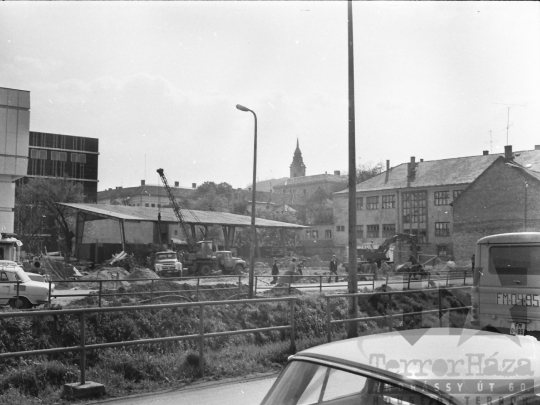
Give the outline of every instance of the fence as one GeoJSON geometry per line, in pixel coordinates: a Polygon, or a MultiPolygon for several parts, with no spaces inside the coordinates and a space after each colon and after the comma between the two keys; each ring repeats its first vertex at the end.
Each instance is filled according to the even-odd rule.
{"type": "Polygon", "coordinates": [[[58,310],[52,311],[31,311],[0,313],[0,318],[14,318],[38,316],[79,315],[79,327],[80,345],[75,347],[64,347],[8,353],[0,353],[0,359],[71,352],[80,352],[80,373],[81,385],[86,384],[86,351],[91,350],[127,346],[143,345],[194,339],[199,339],[199,369],[202,377],[204,373],[204,340],[208,338],[283,330],[290,330],[291,352],[296,351],[294,314],[296,297],[283,297],[252,300],[235,300],[169,304],[102,308],[58,310]],[[199,333],[197,334],[117,342],[86,345],[86,327],[85,316],[89,313],[140,311],[154,310],[168,308],[184,308],[187,307],[199,307],[199,333]],[[278,302],[281,301],[289,301],[289,325],[220,332],[204,333],[204,308],[208,306],[242,304],[257,304],[267,302],[278,302]]]}
{"type": "MultiPolygon", "coordinates": [[[[428,289],[416,290],[383,292],[371,293],[339,294],[325,296],[327,303],[326,307],[327,327],[327,341],[332,342],[331,331],[332,325],[356,322],[378,320],[385,319],[390,332],[393,328],[393,317],[406,315],[411,316],[432,313],[439,313],[439,326],[442,327],[442,315],[445,310],[446,312],[470,309],[470,306],[465,306],[452,308],[442,309],[442,293],[443,289],[439,288],[435,289],[428,289]],[[350,319],[337,320],[331,321],[330,304],[330,300],[334,298],[355,297],[366,297],[379,296],[382,295],[389,295],[389,303],[388,305],[389,313],[385,315],[370,317],[366,317],[350,319]],[[410,312],[398,314],[393,314],[392,309],[392,296],[399,294],[425,293],[428,292],[438,292],[438,309],[430,310],[426,310],[415,312],[410,312]]],[[[443,291],[462,290],[471,289],[469,287],[452,287],[446,288],[443,291]]]]}
{"type": "MultiPolygon", "coordinates": [[[[203,287],[202,280],[228,279],[238,280],[238,287],[214,287],[211,291],[230,291],[237,290],[239,296],[243,295],[242,288],[242,279],[248,277],[244,275],[222,275],[218,276],[201,276],[185,278],[151,279],[146,278],[140,279],[112,279],[84,280],[83,283],[95,283],[98,288],[95,294],[98,300],[98,307],[102,307],[102,298],[109,297],[134,296],[144,294],[144,292],[116,292],[111,293],[104,291],[104,285],[121,282],[150,282],[150,287],[148,302],[152,302],[158,299],[175,297],[185,299],[181,294],[186,293],[195,293],[198,302],[203,287]],[[180,281],[197,280],[193,289],[183,290],[159,291],[155,289],[155,284],[160,281],[180,281]]],[[[358,287],[369,287],[374,291],[376,287],[376,281],[383,281],[387,286],[398,285],[404,288],[410,289],[412,284],[427,280],[428,287],[443,283],[447,287],[452,280],[463,280],[463,285],[466,285],[467,277],[472,276],[471,269],[457,269],[434,274],[430,273],[422,274],[413,272],[389,274],[382,276],[375,276],[371,273],[358,273],[358,287]],[[420,280],[415,279],[420,276],[420,280]]],[[[298,290],[304,289],[309,290],[315,290],[317,285],[320,294],[325,289],[336,289],[337,286],[322,282],[326,279],[332,279],[336,276],[306,274],[302,276],[290,275],[282,275],[276,277],[289,279],[288,283],[271,287],[273,291],[286,290],[289,296],[293,289],[298,290]],[[297,283],[301,278],[318,280],[314,283],[297,283]]],[[[49,282],[49,304],[52,298],[67,297],[88,297],[87,293],[59,294],[51,291],[51,282],[49,282]]],[[[254,293],[263,288],[259,284],[259,279],[273,279],[274,275],[254,275],[254,293]]],[[[79,283],[82,281],[72,280],[66,280],[61,283],[79,283]]],[[[345,275],[339,275],[342,279],[345,275]]],[[[309,269],[312,271],[317,269],[309,269]]]]}

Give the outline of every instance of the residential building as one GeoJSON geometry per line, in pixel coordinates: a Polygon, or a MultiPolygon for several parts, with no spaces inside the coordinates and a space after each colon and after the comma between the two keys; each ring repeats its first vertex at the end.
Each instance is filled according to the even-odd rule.
{"type": "Polygon", "coordinates": [[[535,153],[522,153],[517,158],[510,155],[504,157],[500,156],[479,176],[469,185],[453,203],[453,213],[452,242],[456,261],[468,261],[475,252],[476,242],[481,238],[485,236],[503,233],[531,231],[538,232],[540,228],[540,150],[535,153]],[[515,161],[520,158],[521,164],[515,161]]]}
{"type": "MultiPolygon", "coordinates": [[[[163,185],[156,185],[146,184],[145,180],[141,180],[140,186],[132,187],[121,187],[111,188],[97,193],[97,204],[115,204],[132,206],[153,207],[160,207],[169,206],[170,204],[168,195],[163,185]]],[[[171,188],[172,192],[179,204],[184,204],[192,197],[197,185],[193,183],[191,188],[181,187],[176,180],[171,188]]]]}
{"type": "MultiPolygon", "coordinates": [[[[483,155],[430,161],[418,161],[412,156],[410,162],[391,168],[388,160],[386,171],[368,180],[358,184],[356,189],[357,229],[357,245],[368,243],[381,244],[384,240],[396,233],[409,233],[418,235],[418,246],[420,254],[427,259],[436,255],[451,258],[455,257],[453,232],[454,224],[452,203],[481,175],[498,159],[501,155],[490,155],[485,150],[483,155]]],[[[334,211],[335,245],[344,248],[348,245],[348,189],[334,194],[334,211]]],[[[540,150],[524,151],[513,155],[509,146],[507,154],[514,156],[515,161],[520,164],[534,164],[533,170],[540,170],[540,150]]],[[[410,254],[410,246],[398,242],[394,251],[394,259],[398,264],[407,260],[410,254]]]]}
{"type": "Polygon", "coordinates": [[[26,178],[64,178],[82,184],[87,202],[96,202],[97,198],[98,174],[99,140],[94,138],[31,131],[29,138],[29,146],[27,172],[26,178]]]}

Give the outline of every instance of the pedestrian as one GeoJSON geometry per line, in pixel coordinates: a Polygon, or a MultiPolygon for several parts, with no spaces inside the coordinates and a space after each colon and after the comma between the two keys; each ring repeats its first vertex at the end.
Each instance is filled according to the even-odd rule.
{"type": "Polygon", "coordinates": [[[278,280],[279,269],[277,264],[277,260],[275,258],[274,261],[272,268],[272,275],[274,276],[272,281],[271,284],[277,284],[278,280]]]}
{"type": "Polygon", "coordinates": [[[338,282],[338,275],[337,273],[338,263],[337,259],[335,255],[333,255],[329,265],[330,273],[328,279],[328,283],[330,283],[331,282],[332,274],[335,274],[335,282],[338,282]]]}
{"type": "Polygon", "coordinates": [[[301,260],[297,266],[297,271],[299,274],[303,276],[303,270],[305,266],[305,260],[303,260],[305,259],[301,260]]]}
{"type": "Polygon", "coordinates": [[[296,273],[296,258],[293,257],[289,265],[289,269],[292,275],[296,273]]]}
{"type": "Polygon", "coordinates": [[[378,275],[378,271],[379,269],[376,261],[373,260],[371,266],[372,271],[374,280],[378,280],[379,279],[378,275]]]}

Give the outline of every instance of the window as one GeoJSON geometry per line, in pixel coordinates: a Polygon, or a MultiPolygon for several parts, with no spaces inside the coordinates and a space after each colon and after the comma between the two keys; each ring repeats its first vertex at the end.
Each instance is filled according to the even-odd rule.
{"type": "Polygon", "coordinates": [[[51,152],[51,160],[56,161],[67,161],[67,154],[66,152],[52,151],[51,152]]]}
{"type": "Polygon", "coordinates": [[[318,239],[318,230],[306,230],[306,238],[309,239],[318,239]]]}
{"type": "Polygon", "coordinates": [[[31,158],[35,159],[39,159],[46,160],[47,158],[47,151],[45,150],[32,149],[31,152],[31,158]]]}
{"type": "Polygon", "coordinates": [[[305,194],[306,196],[307,192],[304,188],[303,193],[304,196],[305,194]]]}
{"type": "Polygon", "coordinates": [[[357,197],[356,200],[356,210],[358,211],[363,209],[363,197],[357,197]]]}
{"type": "Polygon", "coordinates": [[[385,238],[389,238],[394,236],[395,234],[396,236],[396,228],[395,224],[383,224],[383,233],[382,237],[385,238]]]}
{"type": "Polygon", "coordinates": [[[145,207],[149,207],[149,203],[145,203],[145,207]]]}
{"type": "Polygon", "coordinates": [[[378,195],[373,197],[367,197],[366,200],[366,206],[367,210],[374,210],[378,209],[379,199],[378,195]]]}
{"type": "Polygon", "coordinates": [[[395,208],[395,195],[385,195],[387,196],[382,196],[382,209],[388,209],[395,208]]]}
{"type": "Polygon", "coordinates": [[[337,225],[336,227],[336,231],[339,232],[344,232],[345,230],[345,226],[341,225],[337,225]]]}
{"type": "Polygon", "coordinates": [[[436,222],[435,225],[435,236],[450,236],[450,233],[449,222],[436,222]]]}
{"type": "Polygon", "coordinates": [[[325,230],[325,238],[327,239],[331,239],[332,237],[332,231],[330,230],[325,230]]]}
{"type": "Polygon", "coordinates": [[[161,204],[157,204],[157,207],[161,207],[161,204]]]}
{"type": "Polygon", "coordinates": [[[445,245],[441,245],[437,246],[437,255],[440,256],[446,256],[447,254],[447,246],[445,245]]]}
{"type": "Polygon", "coordinates": [[[71,161],[77,163],[86,163],[86,156],[85,154],[71,153],[71,161]]]}
{"type": "Polygon", "coordinates": [[[312,235],[313,239],[318,239],[318,230],[314,230],[313,232],[312,230],[312,235]]]}
{"type": "Polygon", "coordinates": [[[378,238],[379,236],[379,226],[378,224],[376,225],[367,225],[367,233],[366,237],[369,238],[378,238]]]}
{"type": "Polygon", "coordinates": [[[155,204],[151,204],[151,207],[155,207],[155,204]]]}
{"type": "Polygon", "coordinates": [[[426,191],[420,191],[418,192],[402,193],[402,212],[403,232],[406,233],[417,235],[419,243],[427,243],[427,216],[426,191]]]}
{"type": "Polygon", "coordinates": [[[438,191],[434,193],[435,199],[435,205],[437,206],[448,205],[450,201],[449,200],[449,191],[438,191]]]}
{"type": "Polygon", "coordinates": [[[458,197],[459,197],[463,190],[453,190],[453,200],[454,200],[458,197]]]}
{"type": "Polygon", "coordinates": [[[357,238],[361,238],[365,237],[362,235],[364,234],[363,229],[363,225],[357,225],[356,228],[357,232],[356,236],[357,238]]]}

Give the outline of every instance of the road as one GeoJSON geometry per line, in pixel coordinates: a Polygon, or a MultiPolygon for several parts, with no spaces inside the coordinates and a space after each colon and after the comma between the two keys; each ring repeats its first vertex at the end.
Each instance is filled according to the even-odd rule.
{"type": "Polygon", "coordinates": [[[202,405],[252,405],[260,403],[278,375],[273,376],[253,379],[239,379],[227,382],[217,382],[205,383],[155,394],[136,396],[126,398],[116,399],[94,402],[94,404],[135,405],[175,405],[179,404],[202,405]]]}

